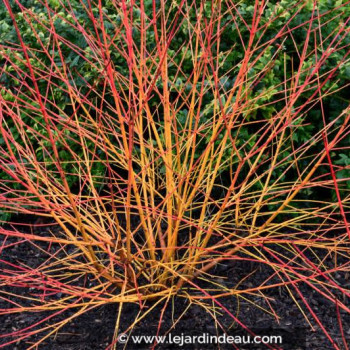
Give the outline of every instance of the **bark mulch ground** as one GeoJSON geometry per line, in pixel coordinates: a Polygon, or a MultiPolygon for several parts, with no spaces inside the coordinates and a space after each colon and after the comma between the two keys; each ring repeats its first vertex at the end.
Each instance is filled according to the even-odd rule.
{"type": "MultiPolygon", "coordinates": [[[[299,349],[326,350],[335,348],[304,307],[305,314],[311,320],[314,330],[308,323],[295,302],[285,288],[277,288],[266,291],[269,301],[280,318],[278,323],[274,318],[248,301],[240,300],[233,296],[223,298],[219,300],[224,307],[255,332],[262,335],[282,335],[283,339],[282,349],[299,349]]],[[[46,350],[105,350],[112,340],[118,308],[118,304],[101,306],[82,315],[65,326],[57,335],[46,340],[39,348],[46,350]]],[[[240,285],[240,289],[249,288],[266,280],[271,274],[271,267],[261,266],[251,263],[235,261],[220,265],[213,272],[219,276],[218,282],[232,288],[245,276],[256,271],[240,285]]],[[[336,343],[339,349],[346,349],[340,333],[336,307],[334,304],[308,286],[300,284],[299,288],[315,313],[336,343]]],[[[223,334],[206,310],[193,304],[171,331],[172,336],[179,335],[223,334]]],[[[44,253],[28,242],[13,246],[2,251],[0,255],[0,271],[6,268],[2,260],[17,264],[23,262],[29,266],[38,266],[45,258],[44,253]]],[[[5,343],[12,338],[2,336],[6,334],[27,327],[43,318],[44,314],[23,314],[0,314],[0,345],[5,343]]],[[[163,316],[159,335],[164,335],[188,306],[188,300],[175,298],[170,303],[163,316]]],[[[131,335],[156,335],[162,306],[155,309],[135,327],[131,335]]],[[[239,327],[225,311],[216,310],[216,318],[231,336],[242,335],[249,335],[239,327]]],[[[163,344],[155,348],[160,350],[173,349],[234,349],[233,345],[187,344],[181,346],[173,344],[163,344]]],[[[121,322],[121,329],[126,328],[139,312],[138,305],[124,305],[121,322]]],[[[350,314],[341,310],[340,311],[345,336],[350,344],[350,314]]],[[[26,349],[36,340],[33,338],[8,345],[5,349],[22,350],[26,349]]],[[[346,289],[350,284],[345,274],[337,273],[335,277],[336,281],[346,289]]],[[[267,307],[266,299],[258,295],[250,297],[250,301],[262,307],[267,307]]],[[[136,345],[129,342],[126,349],[151,349],[150,345],[136,345]]],[[[13,287],[10,291],[17,296],[28,292],[27,288],[13,287]]],[[[238,349],[269,349],[265,346],[241,345],[237,345],[238,349]]],[[[0,298],[0,313],[11,305],[0,298]]],[[[8,238],[6,243],[15,242],[16,238],[8,238]]],[[[342,300],[348,306],[350,300],[342,300]]],[[[70,316],[68,311],[64,316],[70,316]]],[[[201,286],[206,287],[204,281],[201,286]]],[[[5,238],[0,236],[1,241],[5,238]]]]}

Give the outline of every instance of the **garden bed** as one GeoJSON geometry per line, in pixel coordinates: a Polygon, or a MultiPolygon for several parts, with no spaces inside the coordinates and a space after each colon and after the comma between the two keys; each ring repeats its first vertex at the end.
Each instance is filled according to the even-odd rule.
{"type": "MultiPolygon", "coordinates": [[[[307,311],[306,313],[314,327],[314,331],[310,326],[285,288],[272,288],[265,293],[279,318],[278,323],[274,317],[259,309],[258,307],[267,307],[266,299],[256,296],[249,298],[255,305],[246,301],[237,302],[237,298],[233,296],[220,298],[219,302],[249,328],[256,333],[263,335],[281,335],[284,340],[282,349],[335,349],[307,311]]],[[[39,349],[51,350],[92,350],[107,349],[112,341],[118,309],[118,304],[108,304],[96,308],[71,321],[56,334],[43,342],[39,349]]],[[[156,335],[160,321],[161,326],[159,335],[163,335],[170,331],[172,336],[179,335],[223,334],[222,330],[209,313],[197,305],[193,305],[183,314],[188,305],[188,300],[175,297],[170,302],[164,313],[163,320],[159,321],[163,305],[156,308],[134,328],[131,335],[156,335]]],[[[248,275],[252,275],[240,284],[239,289],[247,289],[260,285],[272,275],[270,266],[242,261],[232,261],[218,266],[211,272],[217,276],[217,282],[231,288],[248,275]]],[[[28,242],[15,244],[21,240],[11,237],[6,240],[6,247],[1,254],[1,269],[5,269],[4,260],[19,266],[24,264],[34,268],[47,258],[48,243],[37,242],[37,247],[28,242]]],[[[306,285],[297,285],[326,329],[342,350],[344,345],[339,329],[336,306],[306,285]]],[[[11,333],[32,325],[49,315],[49,313],[28,313],[0,315],[0,335],[11,333]]],[[[217,310],[217,319],[229,335],[245,335],[250,334],[233,322],[232,318],[222,310],[217,310]]],[[[138,304],[126,304],[123,309],[120,326],[121,332],[136,318],[140,309],[138,304]]],[[[8,349],[21,350],[27,348],[39,338],[35,336],[28,339],[9,345],[8,349]]],[[[14,295],[30,297],[30,293],[35,293],[34,289],[19,287],[6,288],[14,295]]],[[[340,309],[345,337],[350,341],[350,332],[346,327],[350,322],[350,315],[340,309]]],[[[350,282],[344,273],[335,273],[335,281],[346,288],[350,282]]],[[[193,344],[190,348],[182,347],[184,349],[217,349],[219,346],[211,345],[193,344]]],[[[151,346],[128,343],[128,349],[150,349],[151,346]]],[[[182,348],[173,344],[162,344],[155,349],[171,349],[182,348]]],[[[269,349],[254,345],[240,345],[238,349],[269,349]]],[[[67,318],[73,313],[68,311],[52,320],[67,318]]],[[[0,299],[0,309],[4,310],[11,305],[0,299]]],[[[200,287],[209,287],[208,283],[196,281],[200,287]]],[[[2,344],[11,340],[11,336],[1,339],[2,344]]],[[[220,349],[233,348],[233,345],[221,345],[220,349]]],[[[37,228],[37,234],[50,228],[37,228]]],[[[24,226],[20,229],[18,225],[19,230],[23,232],[28,231],[24,226]]],[[[11,300],[16,303],[16,297],[12,295],[11,300]]],[[[349,300],[344,300],[345,305],[350,305],[349,300]]],[[[5,243],[2,235],[1,246],[5,243]]],[[[212,300],[207,300],[208,305],[212,304],[212,300]]],[[[55,245],[51,245],[52,250],[56,249],[55,245]]],[[[63,297],[59,293],[56,298],[63,297]]],[[[297,296],[297,301],[302,303],[297,296]]]]}

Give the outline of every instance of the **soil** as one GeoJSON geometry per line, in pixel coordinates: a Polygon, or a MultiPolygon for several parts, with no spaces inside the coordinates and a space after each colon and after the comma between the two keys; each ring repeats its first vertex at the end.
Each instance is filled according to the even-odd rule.
{"type": "MultiPolygon", "coordinates": [[[[269,300],[258,295],[251,296],[249,300],[238,300],[233,296],[218,299],[221,304],[256,334],[267,335],[282,335],[284,344],[272,349],[311,349],[315,350],[340,349],[347,349],[342,338],[335,304],[331,302],[308,286],[299,284],[298,287],[327,331],[336,343],[332,345],[296,294],[292,292],[295,301],[285,288],[276,288],[266,291],[269,300]],[[269,301],[278,316],[279,320],[257,307],[268,307],[269,301]],[[305,315],[299,309],[296,303],[300,303],[305,315]],[[307,323],[307,317],[311,324],[307,323]]],[[[160,323],[159,335],[164,335],[170,329],[172,337],[179,335],[223,334],[220,324],[228,335],[236,336],[241,335],[246,336],[250,333],[240,327],[222,308],[217,308],[215,312],[216,321],[205,309],[197,305],[188,305],[188,301],[182,298],[174,297],[169,303],[160,322],[160,318],[164,304],[158,306],[134,328],[132,335],[156,335],[160,323]],[[171,328],[177,320],[175,327],[171,328]]],[[[113,337],[118,309],[118,304],[110,304],[95,308],[70,322],[57,333],[40,345],[38,349],[51,350],[97,350],[108,349],[113,337]]],[[[261,266],[243,261],[235,261],[217,266],[212,272],[217,276],[217,282],[232,288],[247,275],[252,274],[250,278],[244,279],[239,289],[250,288],[266,280],[271,274],[271,266],[261,266]]],[[[45,258],[43,251],[37,248],[46,243],[39,243],[36,247],[28,242],[10,246],[19,239],[7,237],[6,243],[9,247],[1,251],[0,241],[0,271],[4,271],[9,267],[2,262],[6,261],[16,264],[25,262],[29,266],[38,266],[45,258]]],[[[29,326],[43,318],[46,314],[42,313],[20,314],[4,314],[4,310],[11,305],[1,297],[0,300],[0,346],[13,339],[7,334],[29,326]]],[[[159,350],[174,349],[190,350],[195,349],[235,349],[233,345],[197,344],[172,345],[164,344],[154,347],[159,350]]],[[[137,304],[124,305],[119,329],[124,330],[135,318],[140,310],[137,304]]],[[[340,315],[346,340],[350,345],[350,314],[340,309],[340,315]]],[[[6,349],[25,350],[38,339],[34,336],[28,339],[21,340],[5,347],[6,349]]],[[[22,295],[29,290],[19,286],[8,289],[0,286],[0,297],[7,291],[13,292],[12,301],[16,300],[15,295],[22,295]]],[[[334,277],[339,284],[345,287],[349,286],[346,274],[337,273],[334,277]]],[[[150,345],[137,345],[130,342],[124,348],[129,349],[152,349],[150,345]]],[[[268,347],[242,344],[235,347],[239,349],[268,349],[268,347]]],[[[205,288],[207,282],[196,281],[200,286],[205,288]]],[[[59,317],[67,317],[71,314],[67,312],[59,317]]],[[[342,300],[348,307],[350,300],[342,300]]],[[[202,300],[210,306],[213,302],[202,300]]],[[[0,239],[4,241],[4,236],[0,235],[0,239]]],[[[144,309],[153,305],[149,303],[144,309]]],[[[123,345],[116,348],[123,349],[123,345]]]]}

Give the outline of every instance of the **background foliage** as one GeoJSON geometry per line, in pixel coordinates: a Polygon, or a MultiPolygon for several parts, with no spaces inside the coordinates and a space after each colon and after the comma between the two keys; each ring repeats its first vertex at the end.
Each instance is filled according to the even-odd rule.
{"type": "MultiPolygon", "coordinates": [[[[94,20],[99,20],[99,10],[88,1],[84,1],[85,9],[78,0],[66,1],[50,0],[49,4],[56,13],[49,13],[43,1],[25,0],[18,5],[12,2],[19,29],[26,44],[37,51],[31,59],[37,69],[50,63],[52,54],[58,66],[62,65],[58,51],[45,52],[37,39],[38,34],[44,45],[50,42],[50,19],[52,15],[55,29],[61,36],[63,56],[75,85],[83,94],[89,94],[90,99],[97,99],[103,87],[101,80],[101,64],[94,55],[94,48],[84,34],[70,25],[76,21],[94,36],[94,20]],[[23,9],[28,9],[34,18],[28,26],[29,16],[23,9]],[[63,45],[65,41],[70,42],[74,47],[63,45]],[[95,64],[90,64],[82,55],[95,64]]],[[[239,129],[239,146],[247,142],[253,146],[256,139],[256,121],[262,118],[269,119],[284,107],[284,101],[279,99],[284,90],[285,77],[290,75],[298,64],[307,33],[305,26],[313,11],[313,1],[282,0],[276,4],[268,1],[261,20],[261,25],[268,24],[260,33],[260,44],[262,48],[282,30],[288,21],[289,28],[295,28],[291,36],[277,40],[259,56],[259,50],[254,53],[258,60],[249,72],[251,80],[258,74],[262,76],[247,91],[251,103],[247,108],[246,120],[251,122],[239,129]]],[[[343,46],[331,53],[319,74],[335,69],[332,79],[328,80],[322,88],[322,101],[313,104],[299,120],[299,126],[292,131],[290,141],[296,149],[309,140],[322,126],[322,108],[328,123],[338,116],[347,106],[350,96],[349,90],[344,88],[350,83],[350,59],[346,56],[350,39],[348,35],[343,40],[343,46]]],[[[237,1],[238,16],[232,13],[225,13],[221,25],[218,68],[221,74],[225,71],[225,78],[218,82],[223,94],[233,87],[244,53],[243,43],[249,41],[249,31],[244,23],[251,22],[255,7],[249,0],[237,1]],[[232,16],[235,16],[235,27],[232,23],[232,16]]],[[[188,21],[181,21],[179,30],[171,42],[169,52],[173,59],[169,66],[169,78],[175,82],[171,88],[171,98],[177,108],[179,128],[185,128],[188,110],[179,97],[179,91],[192,88],[188,80],[192,73],[193,65],[191,53],[181,45],[189,36],[188,21]],[[177,71],[181,64],[181,74],[177,71]]],[[[9,47],[2,52],[0,82],[3,87],[1,94],[5,100],[10,101],[21,92],[18,76],[20,71],[13,71],[13,65],[17,65],[19,69],[25,69],[26,65],[22,54],[17,50],[13,50],[19,43],[15,28],[5,6],[0,6],[0,39],[4,47],[9,47]]],[[[312,22],[314,27],[304,61],[305,77],[314,66],[316,57],[312,52],[314,44],[318,46],[319,55],[330,44],[340,23],[344,23],[350,15],[350,7],[339,1],[317,0],[317,13],[322,19],[322,25],[312,22]]],[[[45,93],[50,83],[50,97],[55,101],[50,105],[54,113],[73,113],[68,94],[64,93],[64,83],[58,79],[56,89],[49,81],[38,81],[41,92],[45,93]]],[[[125,33],[121,33],[111,51],[111,59],[126,82],[129,77],[125,33]]],[[[103,11],[107,16],[102,20],[107,34],[112,35],[114,29],[122,20],[122,14],[117,12],[112,1],[102,1],[103,11]]],[[[339,166],[337,178],[346,178],[350,176],[350,154],[348,149],[338,153],[332,153],[335,164],[339,166]]],[[[42,115],[32,115],[29,107],[21,110],[23,121],[42,134],[46,134],[42,115]]],[[[213,93],[209,88],[203,96],[200,124],[205,125],[213,113],[213,93]]],[[[44,161],[43,147],[48,146],[50,141],[38,140],[31,135],[32,146],[36,151],[38,161],[44,161]]],[[[220,172],[225,172],[232,161],[232,148],[226,147],[220,172]]],[[[69,174],[72,160],[68,152],[61,148],[60,153],[65,171],[69,174]]],[[[314,92],[312,88],[304,91],[295,104],[295,108],[304,104],[314,92]]],[[[69,130],[63,130],[68,146],[79,153],[79,145],[71,139],[69,130]]],[[[155,48],[155,32],[147,31],[147,49],[151,51],[155,48]]],[[[211,136],[211,131],[207,130],[206,136],[197,148],[196,158],[201,154],[211,136]]],[[[94,162],[93,174],[102,177],[106,170],[101,162],[94,162]]],[[[203,11],[209,20],[211,12],[211,1],[206,1],[203,11]]],[[[313,198],[319,198],[325,195],[310,189],[306,195],[313,198]]],[[[140,10],[136,8],[132,16],[136,26],[140,20],[140,10]]],[[[146,13],[152,13],[152,0],[143,2],[146,13]]],[[[77,185],[77,177],[67,176],[71,188],[77,185]]],[[[189,11],[191,21],[196,21],[196,11],[193,6],[189,11]]],[[[152,96],[150,106],[157,106],[160,97],[152,96]]],[[[173,8],[174,14],[178,6],[176,2],[167,2],[166,6],[173,8]]],[[[285,167],[281,166],[273,175],[277,179],[283,172],[285,167]]],[[[133,33],[133,41],[139,45],[139,31],[133,33]]],[[[350,182],[344,182],[340,189],[350,189],[350,182]]],[[[308,162],[307,155],[301,162],[300,167],[306,166],[308,162]]],[[[14,127],[14,137],[17,142],[21,141],[14,127]]],[[[156,86],[161,90],[162,83],[158,79],[156,86]]],[[[281,159],[287,156],[287,151],[280,155],[281,159]]],[[[10,217],[3,212],[2,219],[10,217]]],[[[0,178],[8,178],[3,172],[0,178]]],[[[0,146],[5,142],[0,137],[0,146]]],[[[92,149],[92,141],[87,145],[92,149]]],[[[326,195],[334,197],[334,192],[326,195]]]]}

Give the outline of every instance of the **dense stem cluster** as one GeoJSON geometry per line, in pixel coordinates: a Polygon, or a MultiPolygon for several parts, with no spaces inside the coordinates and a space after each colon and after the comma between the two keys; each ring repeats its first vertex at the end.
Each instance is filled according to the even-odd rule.
{"type": "MultiPolygon", "coordinates": [[[[0,275],[0,297],[10,303],[1,313],[49,311],[52,317],[69,309],[75,309],[74,317],[105,303],[145,303],[148,299],[167,303],[172,295],[178,295],[200,304],[208,299],[218,306],[220,297],[230,295],[245,298],[282,286],[301,300],[330,340],[331,336],[322,325],[299,289],[301,283],[306,284],[342,309],[350,311],[338,294],[349,297],[349,292],[334,281],[332,274],[349,271],[348,263],[338,263],[338,259],[349,255],[349,164],[342,162],[349,149],[350,109],[346,105],[340,113],[330,114],[329,99],[348,85],[338,77],[344,66],[349,68],[349,3],[333,7],[333,12],[321,8],[317,1],[279,1],[273,5],[268,1],[148,1],[40,0],[27,5],[18,0],[3,0],[14,33],[0,43],[0,75],[2,86],[0,97],[0,208],[4,217],[0,232],[3,237],[0,252],[5,252],[14,245],[29,244],[45,253],[46,260],[34,267],[3,260],[4,268],[0,275]],[[214,281],[211,271],[218,263],[243,260],[271,266],[270,279],[249,289],[228,288],[214,281]],[[46,218],[48,227],[43,231],[37,223],[29,224],[30,232],[19,225],[18,216],[46,218]],[[25,294],[12,303],[10,287],[34,288],[37,293],[25,294]],[[213,284],[209,291],[201,287],[200,280],[213,284]],[[91,285],[79,283],[87,277],[95,282],[91,285]],[[61,292],[62,298],[49,297],[61,292]]],[[[42,341],[69,322],[65,319],[48,326],[43,322],[16,333],[8,344],[40,332],[42,341]]],[[[244,321],[230,313],[233,319],[244,327],[244,321]]]]}

